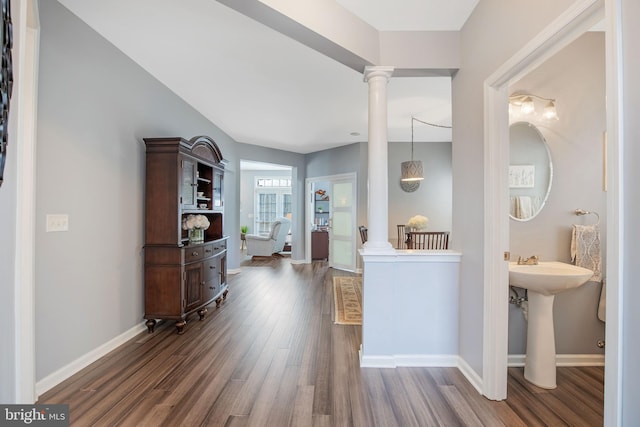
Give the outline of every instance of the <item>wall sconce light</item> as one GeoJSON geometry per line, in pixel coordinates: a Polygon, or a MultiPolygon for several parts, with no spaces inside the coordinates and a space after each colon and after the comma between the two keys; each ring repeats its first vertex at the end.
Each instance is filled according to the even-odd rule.
{"type": "Polygon", "coordinates": [[[401,167],[401,181],[405,182],[420,181],[424,179],[422,161],[413,161],[414,141],[414,121],[418,120],[411,116],[411,160],[409,161],[402,162],[401,167]]]}
{"type": "Polygon", "coordinates": [[[509,100],[510,106],[520,107],[520,113],[524,115],[535,113],[535,107],[534,98],[543,101],[547,101],[547,102],[543,110],[542,116],[547,119],[553,119],[557,120],[559,119],[555,105],[555,99],[546,98],[531,94],[524,94],[516,93],[509,96],[509,100]]]}

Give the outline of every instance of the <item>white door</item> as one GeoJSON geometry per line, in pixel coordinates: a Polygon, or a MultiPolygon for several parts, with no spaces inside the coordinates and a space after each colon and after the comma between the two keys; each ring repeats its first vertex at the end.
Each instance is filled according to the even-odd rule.
{"type": "Polygon", "coordinates": [[[355,177],[346,177],[338,179],[331,179],[331,197],[329,237],[329,265],[334,268],[351,271],[356,271],[356,241],[355,237],[356,233],[356,192],[355,177]]]}

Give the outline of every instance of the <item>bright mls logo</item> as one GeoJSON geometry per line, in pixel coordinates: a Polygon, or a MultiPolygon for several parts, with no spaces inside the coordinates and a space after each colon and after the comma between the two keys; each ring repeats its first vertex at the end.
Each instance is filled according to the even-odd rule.
{"type": "Polygon", "coordinates": [[[55,405],[0,405],[0,427],[9,426],[22,426],[26,425],[35,426],[69,426],[69,406],[65,404],[59,404],[55,405]]]}

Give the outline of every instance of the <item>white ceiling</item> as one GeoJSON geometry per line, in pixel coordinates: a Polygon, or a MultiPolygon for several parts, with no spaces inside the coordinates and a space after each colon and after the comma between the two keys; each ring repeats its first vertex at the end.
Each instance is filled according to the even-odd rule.
{"type": "MultiPolygon", "coordinates": [[[[367,140],[367,87],[362,74],[213,0],[58,0],[66,7],[165,85],[237,141],[302,153],[307,153],[367,140]]],[[[340,4],[379,30],[459,30],[479,0],[336,0],[340,4]]],[[[444,125],[451,125],[450,77],[408,77],[391,79],[388,90],[389,141],[411,141],[411,115],[428,122],[444,125]]],[[[442,141],[451,139],[451,130],[415,124],[415,141],[442,141]]]]}
{"type": "Polygon", "coordinates": [[[336,0],[336,2],[368,23],[379,31],[456,31],[460,30],[479,0],[340,0],[336,0]]]}

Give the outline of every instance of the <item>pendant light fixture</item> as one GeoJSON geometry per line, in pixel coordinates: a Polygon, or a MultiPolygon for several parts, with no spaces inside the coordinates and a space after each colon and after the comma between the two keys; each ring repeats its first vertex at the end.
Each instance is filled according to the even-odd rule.
{"type": "Polygon", "coordinates": [[[411,120],[411,161],[406,161],[401,163],[401,181],[406,182],[420,181],[424,179],[423,168],[422,161],[418,160],[413,160],[414,144],[414,121],[416,120],[412,115],[411,120]]]}

